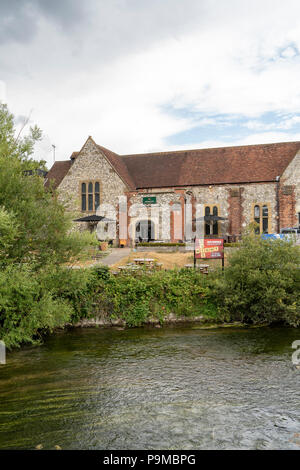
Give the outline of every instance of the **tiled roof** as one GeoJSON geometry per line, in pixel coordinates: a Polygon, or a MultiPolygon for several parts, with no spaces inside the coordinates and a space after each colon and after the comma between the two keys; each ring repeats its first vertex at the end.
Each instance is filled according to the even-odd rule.
{"type": "MultiPolygon", "coordinates": [[[[118,174],[130,189],[147,189],[151,188],[236,183],[269,182],[275,181],[277,176],[281,176],[300,148],[300,142],[281,143],[217,148],[142,154],[126,155],[121,156],[105,148],[98,145],[99,150],[104,154],[118,174]]],[[[60,162],[56,162],[48,174],[48,179],[56,179],[56,186],[58,186],[67,172],[71,165],[71,160],[60,162]]],[[[77,158],[78,152],[71,154],[77,158]]]]}
{"type": "Polygon", "coordinates": [[[45,182],[45,186],[48,187],[50,186],[50,183],[54,189],[57,188],[67,173],[70,167],[71,167],[72,162],[71,160],[68,160],[64,161],[56,161],[48,172],[46,181],[45,182]]]}
{"type": "Polygon", "coordinates": [[[218,148],[168,152],[164,152],[136,155],[127,155],[122,157],[126,164],[128,171],[135,183],[136,188],[144,188],[176,186],[223,184],[228,183],[268,182],[275,181],[277,176],[281,176],[283,172],[300,148],[300,142],[268,144],[218,148]]]}
{"type": "Polygon", "coordinates": [[[118,174],[120,176],[130,189],[135,189],[135,184],[122,157],[115,153],[99,145],[97,145],[100,150],[104,154],[118,174]]]}

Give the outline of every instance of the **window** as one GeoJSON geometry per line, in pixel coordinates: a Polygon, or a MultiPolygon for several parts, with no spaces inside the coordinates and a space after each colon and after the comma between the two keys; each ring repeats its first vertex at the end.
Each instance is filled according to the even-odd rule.
{"type": "Polygon", "coordinates": [[[81,201],[82,211],[86,211],[86,183],[82,183],[81,188],[81,201]]]}
{"type": "Polygon", "coordinates": [[[83,211],[87,211],[92,212],[96,211],[100,204],[100,183],[98,182],[94,182],[91,181],[87,182],[82,182],[81,185],[81,210],[83,211]]]}
{"type": "Polygon", "coordinates": [[[254,206],[253,213],[253,217],[254,223],[255,221],[257,225],[255,229],[255,233],[259,234],[262,233],[269,233],[269,219],[270,213],[268,204],[257,204],[255,205],[254,206]]]}
{"type": "Polygon", "coordinates": [[[95,185],[95,209],[96,211],[99,206],[100,204],[100,187],[99,182],[96,182],[95,185]]]}
{"type": "Polygon", "coordinates": [[[260,232],[260,226],[261,222],[260,213],[260,206],[258,205],[257,204],[254,208],[254,221],[258,224],[255,229],[255,233],[259,234],[260,232]]]}
{"type": "MultiPolygon", "coordinates": [[[[213,235],[218,235],[218,223],[217,221],[213,223],[213,235]]],[[[213,208],[213,214],[214,216],[218,216],[218,209],[215,205],[213,208]]]]}
{"type": "MultiPolygon", "coordinates": [[[[212,223],[205,223],[205,236],[212,236],[210,235],[218,236],[219,234],[219,223],[220,222],[216,221],[212,223]]],[[[213,215],[214,216],[219,216],[219,211],[218,206],[214,205],[210,205],[212,206],[205,206],[205,216],[213,215]]]]}
{"type": "Polygon", "coordinates": [[[88,211],[93,211],[93,184],[90,182],[88,185],[88,211]]]}
{"type": "MultiPolygon", "coordinates": [[[[210,235],[210,223],[205,223],[205,235],[208,236],[210,235]]],[[[205,216],[209,216],[210,214],[210,208],[211,207],[207,206],[205,208],[205,216]]]]}

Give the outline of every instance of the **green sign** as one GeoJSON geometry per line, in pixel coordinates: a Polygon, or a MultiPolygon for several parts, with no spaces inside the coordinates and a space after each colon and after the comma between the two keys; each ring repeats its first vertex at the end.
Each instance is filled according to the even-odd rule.
{"type": "Polygon", "coordinates": [[[147,204],[145,205],[152,204],[156,204],[156,196],[145,196],[147,197],[143,197],[143,204],[147,204]]]}

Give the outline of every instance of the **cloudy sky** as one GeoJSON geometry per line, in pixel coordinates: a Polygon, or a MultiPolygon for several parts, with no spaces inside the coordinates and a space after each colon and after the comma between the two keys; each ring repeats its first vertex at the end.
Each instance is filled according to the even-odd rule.
{"type": "Polygon", "coordinates": [[[50,0],[0,0],[0,99],[7,102],[19,125],[26,116],[43,129],[44,137],[37,150],[38,156],[52,163],[52,143],[57,147],[56,155],[59,160],[68,159],[72,151],[80,149],[88,135],[92,135],[96,142],[122,154],[163,150],[296,140],[300,140],[300,0],[50,0]]]}

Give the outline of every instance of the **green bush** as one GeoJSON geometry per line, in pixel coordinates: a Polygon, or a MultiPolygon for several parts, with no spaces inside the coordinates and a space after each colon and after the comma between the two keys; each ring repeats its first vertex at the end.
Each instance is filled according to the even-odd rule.
{"type": "Polygon", "coordinates": [[[92,277],[93,275],[96,279],[100,279],[107,280],[110,278],[110,271],[108,266],[104,265],[97,265],[93,267],[92,266],[90,273],[91,271],[92,277]]]}
{"type": "Polygon", "coordinates": [[[253,235],[244,236],[239,249],[229,256],[229,265],[225,270],[224,276],[220,275],[210,284],[211,299],[215,299],[219,311],[229,320],[237,320],[247,323],[265,323],[269,324],[279,322],[293,326],[300,326],[300,249],[288,241],[276,240],[269,241],[253,235]]]}
{"type": "Polygon", "coordinates": [[[25,265],[12,264],[0,269],[0,336],[9,348],[17,346],[25,342],[34,343],[40,341],[41,335],[70,322],[76,322],[82,318],[103,315],[110,319],[123,319],[128,326],[138,326],[148,322],[152,316],[162,323],[169,313],[189,317],[200,315],[214,321],[240,321],[251,324],[269,324],[279,322],[287,325],[300,326],[300,249],[285,240],[266,241],[254,236],[246,236],[240,244],[240,248],[232,253],[229,258],[229,266],[223,271],[215,271],[206,277],[197,270],[187,269],[149,272],[142,270],[132,274],[111,275],[107,266],[97,266],[86,269],[74,269],[47,265],[42,269],[25,265]]]}
{"type": "Polygon", "coordinates": [[[92,310],[94,282],[96,278],[94,269],[72,269],[64,267],[60,267],[53,265],[55,266],[46,266],[44,270],[40,271],[38,274],[39,281],[43,289],[49,291],[55,300],[67,301],[72,308],[72,312],[70,321],[75,322],[88,316],[92,310]]]}
{"type": "Polygon", "coordinates": [[[171,271],[162,271],[154,272],[150,275],[145,272],[139,273],[135,275],[125,275],[111,276],[106,279],[97,279],[93,285],[94,299],[93,305],[97,305],[97,311],[108,315],[112,318],[123,318],[128,326],[138,326],[145,322],[150,316],[157,317],[162,323],[165,315],[172,312],[178,315],[192,316],[204,313],[212,315],[213,311],[212,307],[208,308],[208,290],[204,284],[205,280],[203,275],[197,271],[177,270],[171,271]]]}
{"type": "Polygon", "coordinates": [[[27,266],[11,266],[0,271],[0,337],[5,343],[8,348],[19,346],[23,342],[35,343],[40,341],[41,333],[51,332],[56,327],[62,326],[71,319],[73,311],[67,300],[59,299],[55,299],[50,290],[44,287],[41,283],[39,278],[34,271],[27,266]]]}

